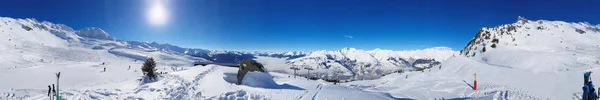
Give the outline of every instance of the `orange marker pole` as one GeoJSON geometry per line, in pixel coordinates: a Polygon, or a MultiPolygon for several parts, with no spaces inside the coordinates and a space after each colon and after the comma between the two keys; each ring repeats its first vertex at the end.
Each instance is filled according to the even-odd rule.
{"type": "Polygon", "coordinates": [[[475,79],[474,77],[474,85],[473,90],[477,90],[477,85],[476,76],[476,72],[474,75],[475,79]]]}

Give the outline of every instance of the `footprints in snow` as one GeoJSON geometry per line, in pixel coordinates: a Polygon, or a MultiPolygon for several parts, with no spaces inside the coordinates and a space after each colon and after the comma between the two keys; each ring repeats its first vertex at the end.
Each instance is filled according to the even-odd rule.
{"type": "Polygon", "coordinates": [[[158,92],[162,95],[162,98],[181,99],[201,99],[206,97],[202,97],[202,93],[198,90],[201,83],[200,81],[208,74],[213,72],[217,69],[214,66],[209,69],[205,71],[201,72],[191,81],[187,81],[183,78],[181,76],[171,75],[163,75],[163,77],[161,80],[154,83],[152,84],[162,84],[163,87],[152,87],[146,84],[136,88],[135,92],[136,94],[143,91],[158,92]]]}
{"type": "Polygon", "coordinates": [[[264,96],[252,94],[248,94],[246,91],[242,90],[240,90],[233,92],[229,92],[222,94],[219,96],[210,98],[210,99],[227,100],[243,100],[247,99],[252,100],[270,100],[264,96]]]}
{"type": "Polygon", "coordinates": [[[489,99],[500,100],[518,99],[521,100],[539,100],[544,99],[532,94],[529,94],[528,92],[520,90],[507,86],[487,85],[481,85],[481,89],[479,89],[468,95],[465,97],[476,97],[474,98],[481,97],[486,97],[490,96],[493,97],[489,99]]]}

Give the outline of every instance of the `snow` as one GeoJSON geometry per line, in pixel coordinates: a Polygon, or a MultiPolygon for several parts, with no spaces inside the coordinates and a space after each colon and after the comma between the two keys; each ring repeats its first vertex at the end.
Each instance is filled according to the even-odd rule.
{"type": "Polygon", "coordinates": [[[111,36],[103,30],[99,28],[93,27],[89,27],[87,28],[86,28],[76,31],[76,34],[82,37],[93,38],[97,39],[114,40],[115,38],[111,36]]]}
{"type": "Polygon", "coordinates": [[[248,86],[255,87],[268,88],[272,88],[277,87],[277,84],[272,80],[273,76],[269,75],[268,73],[258,72],[247,72],[242,80],[241,84],[248,86]]]}
{"type": "MultiPolygon", "coordinates": [[[[227,100],[250,99],[300,100],[315,99],[383,100],[398,99],[517,99],[521,100],[548,99],[568,100],[580,98],[584,71],[598,71],[600,55],[594,53],[599,52],[600,26],[587,23],[575,23],[541,20],[535,21],[522,19],[512,24],[503,25],[493,28],[483,28],[480,35],[489,31],[490,39],[486,39],[483,35],[473,40],[460,54],[447,47],[437,47],[420,50],[397,51],[380,49],[370,50],[361,50],[353,48],[346,48],[339,50],[322,50],[307,52],[251,52],[195,49],[163,44],[110,39],[110,35],[98,28],[93,28],[76,31],[65,25],[30,19],[17,19],[2,17],[0,21],[0,55],[0,80],[3,80],[0,89],[0,99],[16,99],[39,100],[47,99],[47,86],[56,83],[54,73],[61,72],[60,87],[61,99],[214,99],[227,100]],[[215,59],[240,60],[241,57],[251,57],[264,65],[268,73],[248,72],[242,85],[236,85],[237,68],[216,65],[192,66],[193,62],[202,61],[209,62],[215,59]],[[158,80],[153,82],[139,82],[143,77],[140,68],[147,57],[155,57],[158,72],[167,72],[159,75],[158,80]],[[295,78],[290,67],[313,67],[309,74],[304,68],[296,73],[301,76],[317,76],[320,80],[310,80],[304,77],[295,78]],[[338,79],[355,80],[347,83],[332,84],[321,79],[338,79]],[[422,71],[413,71],[395,72],[401,69],[411,69],[431,67],[422,71]],[[477,74],[478,90],[472,90],[475,72],[477,74]],[[491,42],[494,38],[499,39],[498,43],[491,42]],[[496,44],[497,48],[491,48],[489,44],[496,44]],[[480,51],[486,46],[486,52],[480,51]],[[514,30],[507,32],[514,25],[514,30]],[[428,62],[434,60],[439,63],[428,62]]],[[[600,82],[600,74],[592,73],[592,81],[600,82]]]]}
{"type": "Polygon", "coordinates": [[[599,60],[600,56],[596,52],[600,51],[600,27],[592,25],[588,23],[572,23],[560,21],[536,20],[536,21],[520,18],[517,23],[507,24],[491,28],[482,28],[478,38],[474,38],[470,44],[466,46],[461,55],[467,55],[479,61],[492,64],[537,72],[570,71],[581,71],[600,66],[599,60]],[[498,45],[492,49],[491,44],[498,45]],[[499,41],[496,43],[491,41],[495,39],[499,41]],[[586,33],[580,33],[576,30],[580,30],[586,33]],[[485,46],[486,52],[481,51],[485,46]],[[541,63],[544,65],[539,64],[536,63],[541,63]]]}
{"type": "MultiPolygon", "coordinates": [[[[435,47],[422,50],[397,51],[377,49],[368,51],[351,48],[345,48],[341,50],[333,51],[322,50],[310,52],[310,53],[303,57],[288,60],[288,65],[302,67],[312,67],[318,73],[317,77],[325,79],[331,77],[339,77],[340,80],[363,79],[376,79],[380,77],[397,71],[403,69],[413,69],[419,67],[427,67],[430,65],[435,65],[434,62],[443,61],[455,54],[459,53],[446,47],[435,47]],[[428,60],[435,61],[432,63],[418,62],[421,61],[425,61],[428,60]]],[[[303,76],[307,76],[305,73],[303,76]]]]}

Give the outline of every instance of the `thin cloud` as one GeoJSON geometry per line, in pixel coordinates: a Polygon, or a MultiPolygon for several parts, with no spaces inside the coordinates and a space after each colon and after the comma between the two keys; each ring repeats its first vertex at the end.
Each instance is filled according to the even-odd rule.
{"type": "Polygon", "coordinates": [[[349,35],[344,35],[344,37],[352,39],[354,37],[349,35]]]}

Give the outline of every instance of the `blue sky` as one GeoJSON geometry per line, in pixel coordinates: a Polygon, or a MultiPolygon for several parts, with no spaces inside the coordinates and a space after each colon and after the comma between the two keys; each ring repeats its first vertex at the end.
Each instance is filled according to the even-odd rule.
{"type": "Polygon", "coordinates": [[[503,24],[514,23],[519,15],[531,19],[561,20],[571,22],[579,22],[586,21],[593,24],[600,24],[600,1],[596,0],[431,0],[167,0],[162,3],[168,13],[167,21],[160,25],[150,24],[147,15],[151,0],[2,0],[0,4],[0,16],[22,18],[31,18],[65,24],[77,29],[88,27],[100,27],[118,39],[138,41],[153,41],[178,45],[184,47],[224,50],[266,50],[279,51],[318,50],[322,49],[333,50],[345,47],[353,47],[361,49],[372,49],[377,48],[399,50],[421,49],[438,46],[447,46],[459,51],[475,34],[482,27],[491,27],[503,24]]]}

